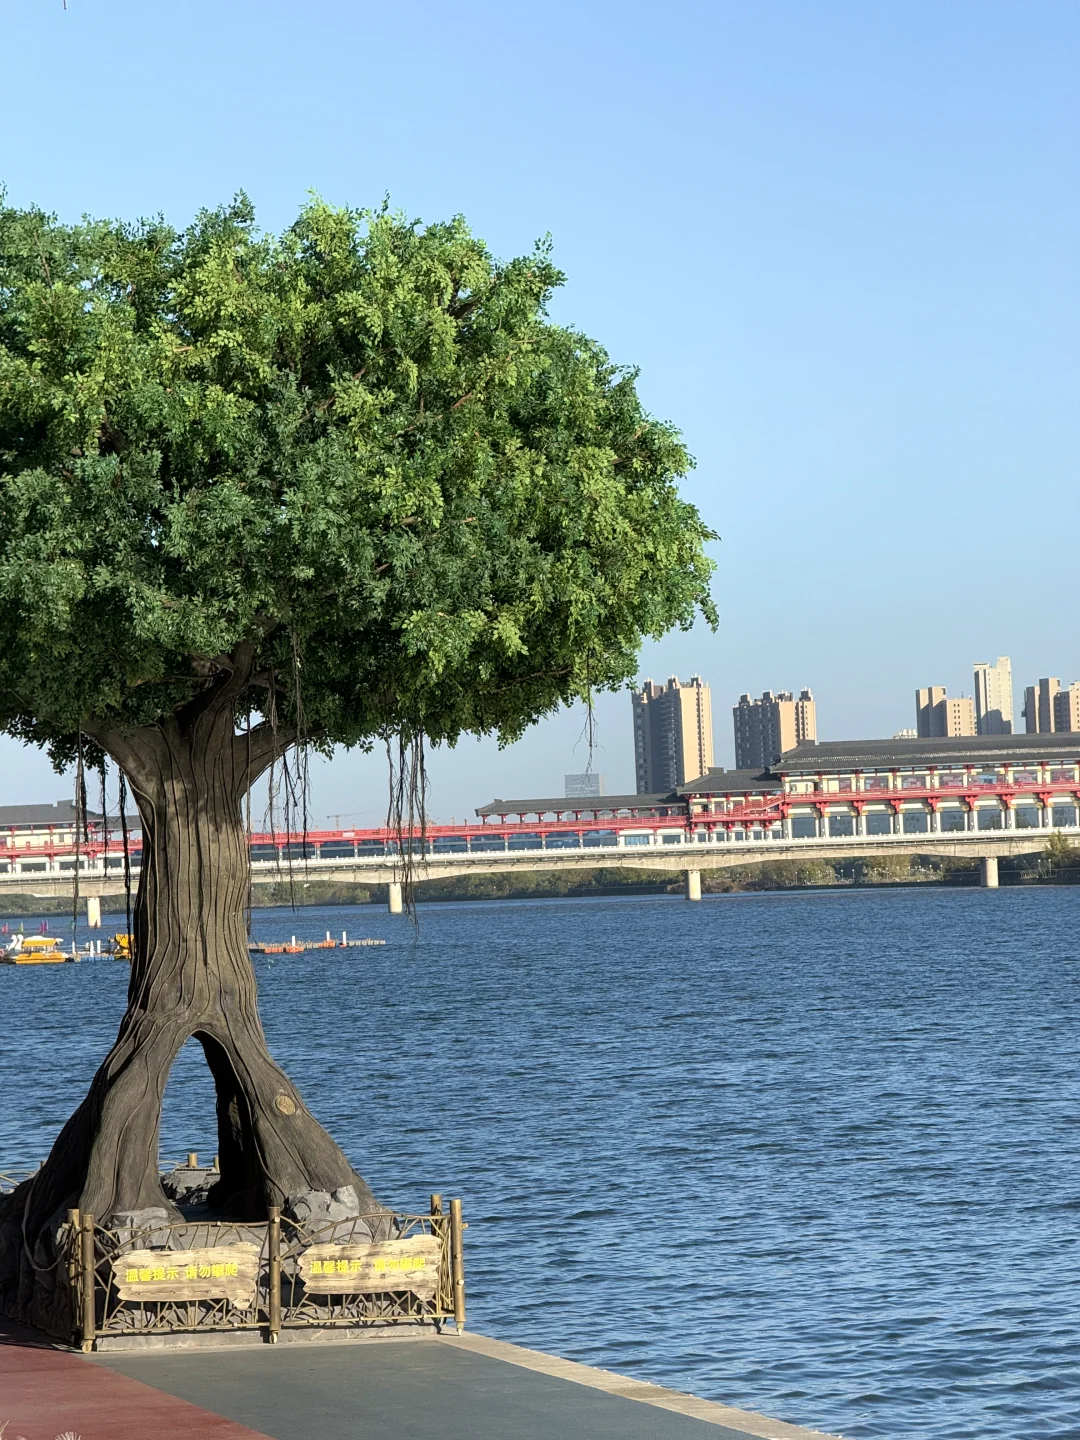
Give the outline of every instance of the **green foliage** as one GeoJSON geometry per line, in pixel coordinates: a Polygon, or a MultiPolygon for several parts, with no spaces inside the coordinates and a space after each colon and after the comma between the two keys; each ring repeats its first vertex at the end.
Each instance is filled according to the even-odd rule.
{"type": "Polygon", "coordinates": [[[837,878],[833,865],[826,860],[803,859],[779,859],[739,868],[740,887],[751,890],[764,890],[783,889],[802,886],[824,886],[836,884],[837,878]]]}
{"type": "Polygon", "coordinates": [[[252,887],[252,905],[256,907],[299,909],[308,906],[356,906],[369,904],[372,900],[372,890],[386,887],[369,887],[350,881],[296,880],[291,884],[286,880],[273,882],[255,882],[252,887]]]}
{"type": "Polygon", "coordinates": [[[1080,849],[1072,844],[1068,837],[1055,830],[1049,837],[1043,852],[1044,859],[1051,871],[1071,868],[1080,865],[1080,849]]]}
{"type": "Polygon", "coordinates": [[[892,883],[911,880],[912,876],[912,857],[908,855],[876,854],[858,860],[858,872],[860,880],[864,883],[892,883]]]}
{"type": "Polygon", "coordinates": [[[523,899],[599,895],[622,891],[627,893],[665,891],[676,883],[681,888],[681,878],[672,876],[671,871],[626,869],[615,867],[599,867],[569,871],[523,871],[519,870],[423,880],[416,884],[416,897],[421,901],[523,899]]]}
{"type": "Polygon", "coordinates": [[[675,488],[691,462],[675,431],[643,412],[632,373],[615,366],[596,342],[548,320],[545,305],[561,278],[545,247],[500,265],[460,219],[425,227],[390,213],[341,210],[313,200],[280,238],[261,234],[244,197],[177,232],[163,222],[62,224],[39,211],[4,208],[0,202],[0,727],[63,751],[89,717],[121,731],[157,722],[187,702],[242,642],[255,645],[259,689],[239,696],[237,713],[261,707],[273,682],[279,716],[294,720],[300,702],[311,734],[349,745],[395,729],[448,741],[469,730],[511,738],[555,705],[632,677],[639,640],[714,614],[708,595],[707,529],[675,488]]]}

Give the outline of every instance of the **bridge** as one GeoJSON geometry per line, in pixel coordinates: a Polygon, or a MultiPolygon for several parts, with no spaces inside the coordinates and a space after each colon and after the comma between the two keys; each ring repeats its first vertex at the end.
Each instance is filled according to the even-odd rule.
{"type": "MultiPolygon", "coordinates": [[[[413,834],[414,876],[419,881],[478,874],[611,868],[684,874],[688,900],[701,898],[701,873],[766,861],[809,861],[919,855],[980,861],[982,885],[997,886],[999,859],[1039,851],[1056,832],[1076,839],[1080,831],[1076,824],[1027,828],[976,829],[908,833],[899,824],[892,833],[834,834],[823,822],[812,835],[792,835],[790,821],[778,823],[760,807],[748,807],[735,825],[731,808],[717,824],[703,824],[698,817],[639,816],[451,826],[435,824],[413,834]]],[[[383,828],[286,834],[255,833],[250,836],[251,873],[256,880],[324,881],[387,886],[391,913],[401,912],[402,840],[395,830],[383,828]]],[[[70,895],[78,866],[80,896],[112,896],[124,893],[124,854],[120,841],[93,836],[78,847],[36,838],[0,843],[0,891],[44,898],[70,895]]],[[[138,880],[142,845],[137,835],[129,840],[128,864],[133,884],[138,880]]]]}

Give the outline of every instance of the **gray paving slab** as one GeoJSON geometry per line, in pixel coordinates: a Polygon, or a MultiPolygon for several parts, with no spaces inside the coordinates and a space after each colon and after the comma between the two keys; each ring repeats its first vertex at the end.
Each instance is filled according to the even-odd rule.
{"type": "MultiPolygon", "coordinates": [[[[87,1359],[280,1440],[429,1440],[572,1440],[760,1440],[766,1428],[738,1429],[631,1399],[449,1342],[436,1339],[362,1344],[93,1355],[87,1359]]],[[[774,1435],[810,1435],[775,1421],[774,1435]]]]}

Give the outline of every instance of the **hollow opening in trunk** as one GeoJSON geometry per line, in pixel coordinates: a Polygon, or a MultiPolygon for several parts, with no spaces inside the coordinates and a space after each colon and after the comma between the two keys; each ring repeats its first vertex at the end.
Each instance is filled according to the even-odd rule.
{"type": "Polygon", "coordinates": [[[209,1166],[218,1152],[217,1103],[215,1084],[200,1041],[193,1036],[184,1043],[173,1064],[165,1089],[162,1105],[159,1147],[162,1169],[167,1170],[186,1161],[189,1153],[197,1153],[200,1164],[209,1166]]]}
{"type": "Polygon", "coordinates": [[[159,1150],[164,1194],[186,1214],[201,1213],[208,1217],[262,1219],[265,1211],[264,1178],[253,1127],[251,1109],[226,1048],[207,1031],[197,1031],[183,1045],[170,1070],[161,1107],[159,1150]]]}

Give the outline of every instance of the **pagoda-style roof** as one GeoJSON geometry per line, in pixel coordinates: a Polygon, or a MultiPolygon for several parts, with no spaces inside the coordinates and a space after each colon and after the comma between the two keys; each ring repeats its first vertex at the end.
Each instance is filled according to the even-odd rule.
{"type": "Polygon", "coordinates": [[[1075,763],[1080,757],[1080,732],[972,736],[926,739],[856,740],[803,743],[783,753],[769,769],[777,776],[811,775],[859,770],[877,770],[927,768],[949,769],[970,766],[1024,765],[1042,761],[1075,763]]]}

